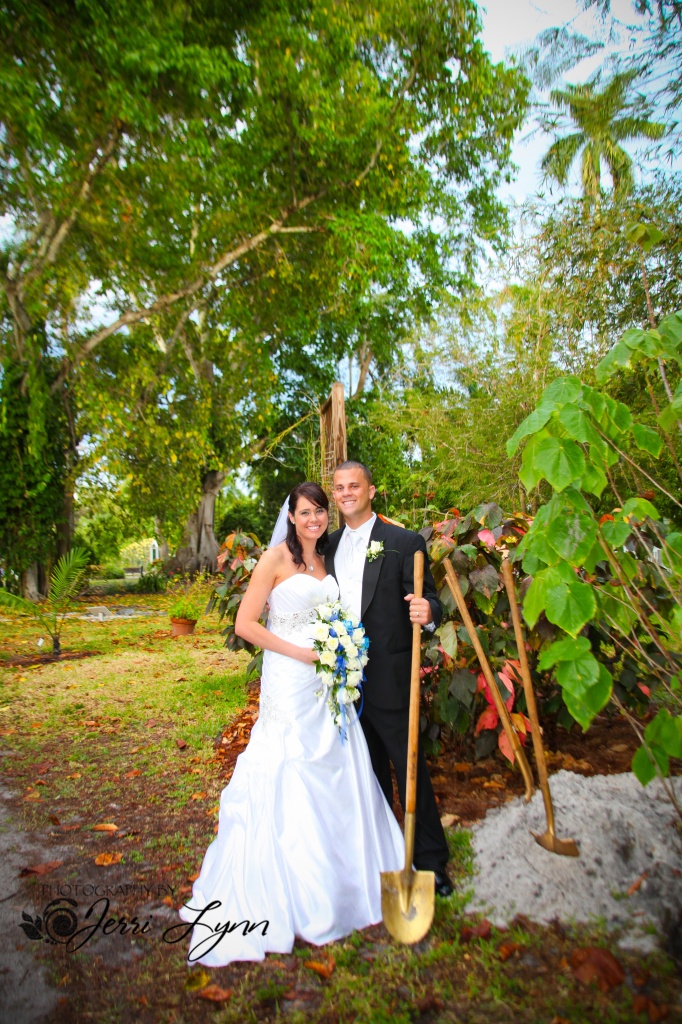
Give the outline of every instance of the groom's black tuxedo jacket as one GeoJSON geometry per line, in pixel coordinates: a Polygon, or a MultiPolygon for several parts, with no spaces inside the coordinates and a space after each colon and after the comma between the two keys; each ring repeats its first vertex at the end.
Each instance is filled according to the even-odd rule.
{"type": "MultiPolygon", "coordinates": [[[[369,541],[383,542],[385,552],[374,560],[365,562],[362,590],[361,615],[366,634],[370,640],[369,656],[364,687],[365,701],[379,708],[402,708],[409,706],[412,633],[408,603],[403,600],[405,596],[414,591],[414,552],[421,549],[425,556],[424,587],[423,595],[430,603],[435,624],[439,624],[442,612],[426,554],[425,540],[419,534],[384,522],[377,516],[369,541]]],[[[334,561],[344,528],[331,533],[325,556],[327,572],[336,577],[334,561]]]]}

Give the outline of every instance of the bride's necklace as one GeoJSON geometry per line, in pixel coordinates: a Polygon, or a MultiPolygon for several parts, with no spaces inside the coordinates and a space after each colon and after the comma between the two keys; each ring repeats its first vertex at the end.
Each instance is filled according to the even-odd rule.
{"type": "Polygon", "coordinates": [[[310,564],[309,566],[308,564],[308,570],[311,572],[315,571],[314,570],[314,564],[310,564]]]}

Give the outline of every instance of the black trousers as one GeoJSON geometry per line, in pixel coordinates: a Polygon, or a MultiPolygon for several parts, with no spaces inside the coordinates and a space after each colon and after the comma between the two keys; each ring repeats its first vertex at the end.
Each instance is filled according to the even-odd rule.
{"type": "MultiPolygon", "coordinates": [[[[393,709],[377,708],[365,701],[360,720],[367,742],[373,769],[390,806],[393,800],[391,762],[396,773],[401,806],[405,809],[407,766],[407,747],[409,718],[407,709],[393,709]]],[[[449,858],[449,853],[420,739],[418,754],[415,832],[414,865],[417,870],[444,870],[449,858]]]]}

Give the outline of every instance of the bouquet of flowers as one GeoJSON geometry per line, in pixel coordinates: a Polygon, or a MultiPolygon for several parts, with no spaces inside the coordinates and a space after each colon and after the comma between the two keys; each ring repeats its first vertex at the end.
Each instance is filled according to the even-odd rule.
{"type": "Polygon", "coordinates": [[[362,624],[357,618],[342,608],[339,601],[319,605],[316,609],[317,619],[312,629],[313,647],[320,654],[316,667],[321,677],[321,687],[314,693],[317,698],[326,698],[327,705],[344,742],[347,732],[347,707],[361,696],[361,687],[368,658],[369,639],[365,634],[362,624]]]}

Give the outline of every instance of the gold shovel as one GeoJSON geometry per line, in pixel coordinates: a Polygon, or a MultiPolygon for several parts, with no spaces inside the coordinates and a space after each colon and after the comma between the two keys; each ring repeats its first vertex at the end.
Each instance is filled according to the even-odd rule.
{"type": "MultiPolygon", "coordinates": [[[[405,837],[405,863],[403,871],[381,872],[381,897],[383,921],[390,934],[399,941],[410,944],[417,943],[428,931],[433,920],[435,893],[435,877],[433,871],[415,871],[412,864],[414,847],[418,742],[419,724],[419,684],[421,627],[417,622],[413,624],[411,679],[408,736],[408,751],[404,831],[405,837]]],[[[424,560],[423,552],[417,551],[414,556],[414,596],[421,599],[423,590],[424,560]]]]}
{"type": "Polygon", "coordinates": [[[560,839],[555,835],[554,816],[535,697],[530,674],[514,586],[511,565],[506,557],[502,565],[502,571],[511,611],[528,713],[531,724],[531,730],[537,770],[547,818],[547,831],[542,834],[531,833],[540,846],[559,855],[579,857],[579,849],[574,839],[560,839]]]}
{"type": "Polygon", "coordinates": [[[447,558],[444,562],[446,579],[452,593],[487,682],[502,725],[519,764],[525,783],[525,802],[531,801],[534,786],[532,774],[526,757],[496,683],[491,669],[482,647],[467,607],[454,568],[447,558]]]}

